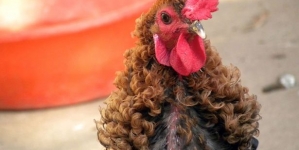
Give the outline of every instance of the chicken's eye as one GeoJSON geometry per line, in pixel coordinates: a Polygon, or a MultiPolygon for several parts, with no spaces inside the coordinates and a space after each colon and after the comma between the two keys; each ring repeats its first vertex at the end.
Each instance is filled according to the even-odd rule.
{"type": "Polygon", "coordinates": [[[162,12],[161,15],[161,19],[163,22],[163,23],[167,25],[171,23],[172,21],[172,20],[171,16],[167,13],[166,12],[162,12]]]}

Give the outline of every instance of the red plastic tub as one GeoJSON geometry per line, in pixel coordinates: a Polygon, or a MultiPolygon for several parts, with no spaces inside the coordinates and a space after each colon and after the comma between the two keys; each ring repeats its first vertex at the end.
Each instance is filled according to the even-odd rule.
{"type": "MultiPolygon", "coordinates": [[[[7,4],[8,10],[12,11],[13,9],[8,7],[19,7],[16,11],[25,11],[18,16],[7,17],[9,11],[0,11],[0,109],[28,109],[41,108],[65,105],[86,101],[106,96],[114,89],[113,82],[117,70],[123,69],[123,52],[134,45],[134,39],[131,38],[130,33],[134,30],[136,18],[143,12],[145,12],[152,4],[154,0],[91,0],[87,1],[83,0],[33,0],[22,5],[18,4],[7,4]],[[25,18],[29,18],[22,23],[20,18],[25,18]],[[14,17],[19,23],[14,24],[14,17]]],[[[1,3],[0,10],[4,10],[3,6],[1,3]]]]}

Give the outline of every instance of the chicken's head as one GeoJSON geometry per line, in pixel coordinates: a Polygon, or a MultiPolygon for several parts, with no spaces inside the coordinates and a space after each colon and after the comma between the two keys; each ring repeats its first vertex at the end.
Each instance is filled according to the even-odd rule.
{"type": "Polygon", "coordinates": [[[211,18],[211,12],[217,11],[218,0],[186,0],[182,8],[178,6],[167,4],[163,5],[157,12],[155,18],[155,23],[151,30],[153,34],[154,41],[155,47],[155,53],[157,61],[161,64],[167,66],[171,66],[178,74],[183,76],[187,76],[192,73],[198,71],[204,66],[206,59],[205,48],[204,44],[205,34],[202,26],[200,22],[201,20],[205,20],[211,18]]]}

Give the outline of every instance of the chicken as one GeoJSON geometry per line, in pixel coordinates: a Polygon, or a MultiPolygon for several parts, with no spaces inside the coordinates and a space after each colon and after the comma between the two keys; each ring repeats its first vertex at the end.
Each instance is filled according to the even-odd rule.
{"type": "Polygon", "coordinates": [[[136,22],[136,28],[133,34],[139,39],[135,47],[124,52],[126,70],[118,72],[115,82],[116,89],[106,100],[106,107],[100,109],[101,115],[101,120],[97,121],[98,137],[101,144],[108,149],[132,150],[136,149],[145,150],[149,149],[156,150],[234,150],[256,149],[257,141],[254,137],[259,134],[258,126],[260,106],[255,95],[248,94],[248,88],[241,86],[240,73],[237,67],[223,65],[217,51],[211,47],[210,41],[207,39],[200,21],[212,18],[211,13],[217,10],[218,0],[157,0],[149,12],[141,16],[136,22]]]}

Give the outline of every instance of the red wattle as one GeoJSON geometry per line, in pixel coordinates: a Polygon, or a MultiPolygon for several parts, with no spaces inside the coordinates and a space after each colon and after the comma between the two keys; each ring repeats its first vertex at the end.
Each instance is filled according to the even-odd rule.
{"type": "Polygon", "coordinates": [[[170,55],[170,64],[175,71],[179,74],[183,76],[187,76],[194,72],[196,72],[200,70],[204,65],[206,60],[206,56],[205,51],[203,39],[202,40],[199,36],[195,36],[188,40],[188,34],[186,33],[182,33],[179,37],[177,43],[177,44],[171,52],[170,55]]]}
{"type": "Polygon", "coordinates": [[[158,35],[156,34],[152,37],[154,38],[155,48],[155,53],[157,61],[161,64],[166,66],[170,66],[170,51],[168,50],[167,49],[164,44],[160,39],[158,35]]]}

